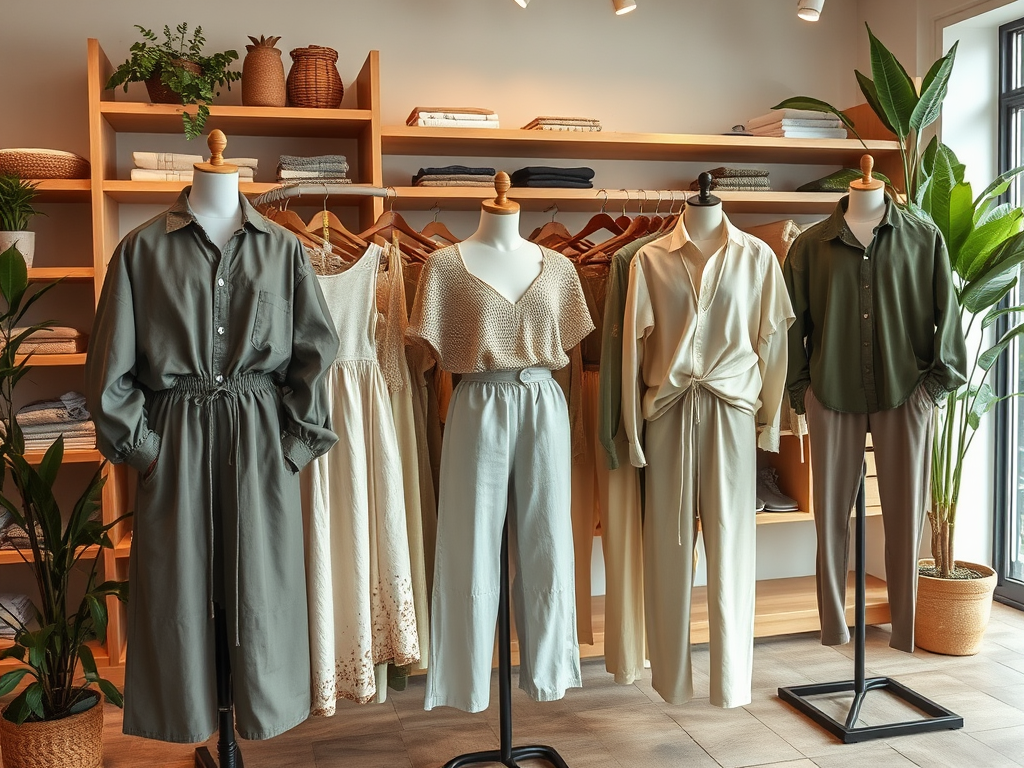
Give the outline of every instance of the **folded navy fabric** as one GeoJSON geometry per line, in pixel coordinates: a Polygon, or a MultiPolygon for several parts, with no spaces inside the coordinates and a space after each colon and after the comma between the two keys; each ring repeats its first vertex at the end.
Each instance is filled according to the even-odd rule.
{"type": "Polygon", "coordinates": [[[513,187],[555,188],[593,189],[593,182],[577,178],[573,179],[568,178],[554,179],[529,179],[513,182],[513,187]]]}
{"type": "Polygon", "coordinates": [[[540,166],[531,166],[522,168],[514,172],[511,176],[512,183],[529,178],[540,177],[571,178],[586,181],[591,181],[595,174],[594,170],[588,167],[573,167],[567,168],[540,166]]]}

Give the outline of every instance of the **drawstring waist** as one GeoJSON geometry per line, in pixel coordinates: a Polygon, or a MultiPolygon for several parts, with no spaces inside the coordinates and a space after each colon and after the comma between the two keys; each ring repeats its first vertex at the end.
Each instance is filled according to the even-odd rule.
{"type": "MultiPolygon", "coordinates": [[[[219,377],[211,378],[194,375],[178,377],[172,387],[154,392],[156,398],[167,397],[191,401],[198,406],[209,409],[220,399],[226,402],[232,442],[228,464],[234,468],[236,514],[235,519],[234,575],[233,584],[235,645],[240,646],[239,615],[240,587],[240,544],[241,486],[238,473],[240,419],[238,398],[244,395],[263,392],[277,392],[277,385],[268,373],[245,373],[229,378],[219,377]]],[[[208,598],[210,618],[214,618],[214,505],[215,501],[214,474],[214,452],[216,444],[216,430],[215,419],[208,417],[209,439],[206,446],[208,481],[208,496],[209,514],[207,522],[207,533],[209,553],[208,564],[208,598]]]]}
{"type": "Polygon", "coordinates": [[[479,372],[463,374],[460,380],[474,382],[506,382],[527,384],[552,379],[551,369],[540,367],[530,367],[528,368],[479,372]]]}
{"type": "MultiPolygon", "coordinates": [[[[695,532],[700,520],[700,460],[697,431],[697,427],[700,423],[700,410],[701,392],[705,389],[701,380],[694,380],[683,394],[684,400],[689,400],[690,417],[687,433],[688,450],[686,451],[690,465],[688,475],[693,485],[693,512],[695,520],[695,532]]],[[[677,518],[677,540],[678,546],[682,546],[681,527],[683,501],[681,496],[677,518]]],[[[694,570],[697,565],[697,538],[695,534],[693,538],[694,544],[693,556],[694,570]]],[[[685,487],[685,483],[681,483],[680,488],[685,487]]]]}

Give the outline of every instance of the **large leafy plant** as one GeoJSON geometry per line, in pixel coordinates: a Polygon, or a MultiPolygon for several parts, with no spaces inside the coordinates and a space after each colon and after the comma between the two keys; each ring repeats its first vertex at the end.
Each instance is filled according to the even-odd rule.
{"type": "MultiPolygon", "coordinates": [[[[945,579],[955,576],[954,535],[965,460],[982,419],[998,401],[1021,393],[997,397],[988,379],[999,358],[1016,338],[1024,333],[1024,324],[1016,321],[1024,306],[1001,306],[1017,284],[1024,254],[1024,209],[1001,200],[1024,166],[1002,173],[977,196],[965,178],[965,167],[950,148],[934,138],[922,149],[924,131],[939,118],[955,59],[957,44],[931,66],[918,89],[901,63],[868,29],[872,78],[855,71],[862,93],[879,120],[897,136],[903,167],[903,188],[896,202],[937,227],[945,242],[955,288],[961,324],[968,338],[968,383],[948,395],[938,410],[932,458],[930,518],[935,574],[945,579]],[[984,332],[1004,316],[1015,321],[992,345],[984,332]]],[[[816,109],[836,114],[856,134],[852,121],[834,106],[809,96],[784,100],[776,108],[816,109]]]]}
{"type": "Polygon", "coordinates": [[[0,697],[14,690],[27,677],[33,678],[2,714],[13,723],[58,719],[89,708],[96,702],[95,684],[111,703],[122,706],[122,697],[113,684],[100,676],[88,641],[105,636],[107,621],[106,597],[112,595],[123,601],[127,599],[127,581],[99,581],[98,574],[103,549],[114,547],[107,533],[118,521],[106,524],[94,519],[104,482],[102,468],[94,474],[65,522],[52,490],[63,459],[63,439],[54,442],[36,467],[26,458],[23,434],[17,423],[13,402],[17,383],[31,370],[30,356],[18,356],[18,349],[28,335],[53,324],[47,322],[14,331],[30,307],[57,283],[51,283],[27,297],[28,275],[22,255],[13,247],[0,254],[0,292],[8,307],[0,316],[0,421],[4,432],[0,444],[0,487],[7,477],[18,494],[16,500],[0,493],[0,504],[28,534],[29,550],[18,550],[34,575],[38,596],[32,607],[33,619],[24,624],[13,614],[0,609],[0,622],[15,631],[14,644],[0,651],[0,659],[15,659],[22,664],[0,676],[0,697]],[[86,569],[85,593],[75,605],[72,596],[72,574],[86,569]],[[80,664],[83,676],[76,674],[80,664]]]}
{"type": "Polygon", "coordinates": [[[139,25],[135,25],[144,39],[130,46],[131,57],[115,70],[106,85],[107,90],[123,86],[126,93],[130,82],[142,82],[157,76],[162,83],[182,98],[182,103],[199,105],[195,117],[187,112],[182,114],[186,138],[191,139],[200,136],[209,114],[209,105],[222,87],[230,88],[230,82],[241,79],[241,73],[227,68],[239,57],[235,49],[204,56],[203,49],[206,42],[201,26],[197,26],[189,39],[187,23],[183,22],[176,26],[174,33],[166,24],[163,30],[165,39],[161,42],[154,32],[139,25]],[[196,73],[183,66],[182,62],[193,62],[201,72],[196,73]]]}
{"type": "Polygon", "coordinates": [[[32,217],[41,213],[31,205],[36,195],[36,184],[21,179],[13,174],[2,174],[0,178],[0,231],[17,232],[26,231],[32,217]]]}

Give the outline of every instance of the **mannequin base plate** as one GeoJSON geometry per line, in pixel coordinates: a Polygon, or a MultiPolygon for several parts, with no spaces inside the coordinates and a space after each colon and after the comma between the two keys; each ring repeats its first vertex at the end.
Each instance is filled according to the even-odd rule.
{"type": "Polygon", "coordinates": [[[493,750],[471,753],[454,758],[445,764],[443,768],[462,768],[466,766],[484,764],[497,764],[511,768],[520,768],[516,760],[541,759],[546,761],[556,768],[568,768],[567,764],[552,747],[541,745],[512,747],[510,758],[503,758],[500,750],[493,750]]]}
{"type": "Polygon", "coordinates": [[[195,749],[195,768],[227,768],[230,766],[233,768],[244,768],[242,756],[236,745],[234,745],[234,753],[233,757],[221,763],[217,762],[208,748],[206,746],[195,749]]]}

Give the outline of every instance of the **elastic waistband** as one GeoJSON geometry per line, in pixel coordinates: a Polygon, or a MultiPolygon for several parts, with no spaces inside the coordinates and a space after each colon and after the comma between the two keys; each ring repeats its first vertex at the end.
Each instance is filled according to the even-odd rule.
{"type": "Polygon", "coordinates": [[[551,370],[543,367],[532,367],[523,369],[503,370],[462,374],[461,381],[484,382],[500,382],[529,383],[550,380],[552,376],[551,370]]]}
{"type": "Polygon", "coordinates": [[[276,390],[276,385],[271,375],[264,373],[246,373],[231,377],[221,377],[221,379],[192,375],[178,377],[172,387],[154,392],[155,396],[172,396],[177,395],[186,397],[203,396],[213,397],[224,394],[242,395],[255,392],[276,390]]]}

